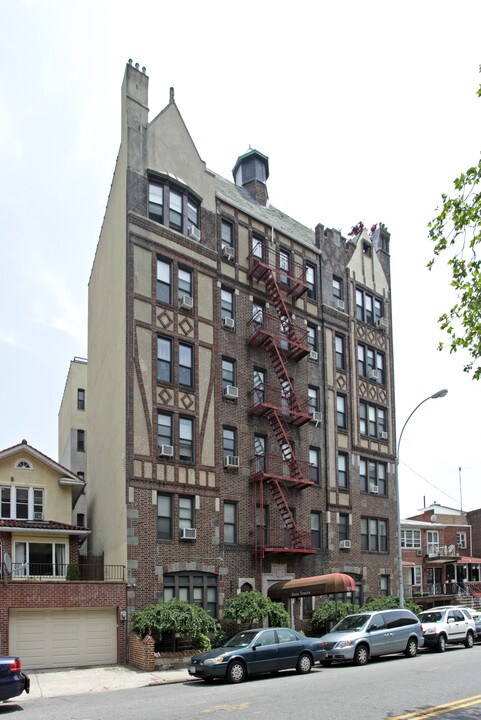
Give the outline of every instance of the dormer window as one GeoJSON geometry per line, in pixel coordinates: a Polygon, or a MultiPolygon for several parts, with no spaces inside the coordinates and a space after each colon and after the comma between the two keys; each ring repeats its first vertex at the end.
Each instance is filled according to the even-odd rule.
{"type": "Polygon", "coordinates": [[[167,182],[150,180],[149,185],[149,193],[148,214],[149,218],[165,226],[183,233],[198,240],[200,236],[200,202],[183,187],[171,185],[167,182]]]}

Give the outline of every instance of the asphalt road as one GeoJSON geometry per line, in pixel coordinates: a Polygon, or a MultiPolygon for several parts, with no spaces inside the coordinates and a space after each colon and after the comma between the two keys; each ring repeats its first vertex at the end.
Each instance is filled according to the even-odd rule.
{"type": "Polygon", "coordinates": [[[407,659],[402,656],[390,657],[372,661],[366,667],[334,666],[325,669],[318,666],[307,676],[299,676],[294,672],[284,672],[274,676],[257,677],[237,686],[218,682],[209,685],[199,681],[170,685],[29,701],[10,702],[0,706],[0,720],[18,717],[22,720],[185,720],[194,718],[248,720],[255,718],[262,720],[277,720],[281,718],[315,720],[418,720],[435,717],[447,720],[479,720],[481,716],[481,644],[471,649],[451,648],[444,654],[421,652],[415,659],[407,659]]]}

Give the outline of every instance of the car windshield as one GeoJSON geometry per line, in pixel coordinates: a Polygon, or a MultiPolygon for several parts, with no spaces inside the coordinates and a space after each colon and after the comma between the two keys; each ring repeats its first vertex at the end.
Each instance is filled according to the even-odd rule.
{"type": "Polygon", "coordinates": [[[230,639],[225,643],[225,647],[247,647],[257,635],[259,631],[245,631],[239,633],[230,639]]]}
{"type": "Polygon", "coordinates": [[[360,614],[356,615],[348,616],[343,619],[333,628],[332,632],[360,631],[364,628],[371,616],[369,615],[360,614]]]}
{"type": "Polygon", "coordinates": [[[442,621],[443,617],[443,613],[439,612],[426,612],[419,615],[419,618],[422,623],[428,623],[432,622],[434,623],[442,621]]]}

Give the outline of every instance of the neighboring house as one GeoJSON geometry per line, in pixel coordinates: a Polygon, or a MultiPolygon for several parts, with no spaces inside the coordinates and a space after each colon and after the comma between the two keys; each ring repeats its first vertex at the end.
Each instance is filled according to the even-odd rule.
{"type": "Polygon", "coordinates": [[[119,621],[126,604],[126,591],[123,567],[105,568],[99,564],[93,567],[79,563],[79,546],[90,532],[86,527],[71,524],[72,510],[86,483],[72,472],[24,442],[0,451],[0,643],[0,655],[20,655],[24,667],[32,669],[122,662],[124,658],[125,623],[119,621]]]}
{"type": "MultiPolygon", "coordinates": [[[[79,478],[86,480],[87,422],[87,359],[75,357],[71,362],[59,412],[58,425],[58,458],[60,463],[66,467],[71,468],[79,478]]],[[[72,522],[77,525],[88,526],[86,495],[84,490],[78,499],[72,511],[72,522]]],[[[87,548],[88,540],[81,545],[80,552],[82,556],[87,554],[87,548]]]]}
{"type": "MultiPolygon", "coordinates": [[[[197,603],[219,618],[227,600],[242,589],[255,587],[266,594],[273,583],[336,571],[352,575],[356,584],[355,599],[398,592],[395,472],[395,411],[392,349],[389,233],[381,223],[367,230],[360,223],[347,238],[319,223],[313,231],[267,202],[268,157],[252,149],[236,160],[233,183],[205,167],[179,112],[172,88],[168,105],[148,122],[148,75],[129,62],[123,82],[121,144],[89,284],[87,447],[87,489],[90,554],[103,556],[110,565],[127,565],[129,610],[174,597],[197,603]]],[[[310,597],[294,612],[305,618],[313,611],[310,597]]],[[[302,178],[293,179],[293,192],[302,193],[302,178]]]]}
{"type": "MultiPolygon", "coordinates": [[[[401,521],[401,540],[403,563],[404,596],[413,598],[425,607],[450,603],[456,601],[466,602],[469,596],[477,598],[481,592],[481,557],[473,555],[473,527],[469,521],[469,515],[458,510],[434,503],[416,515],[401,521]]],[[[473,604],[478,604],[476,599],[473,604]]]]}

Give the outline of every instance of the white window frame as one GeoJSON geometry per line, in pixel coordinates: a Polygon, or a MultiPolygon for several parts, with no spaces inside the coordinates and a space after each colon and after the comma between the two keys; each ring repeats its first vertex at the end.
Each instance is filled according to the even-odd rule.
{"type": "Polygon", "coordinates": [[[8,491],[10,495],[10,516],[3,515],[1,511],[1,501],[0,504],[0,518],[5,519],[15,519],[19,520],[30,521],[34,519],[34,513],[37,512],[45,513],[45,493],[43,488],[21,486],[23,487],[1,485],[0,490],[0,499],[3,495],[4,491],[8,491]],[[27,490],[28,495],[27,498],[27,518],[21,518],[17,517],[17,492],[20,490],[27,490]],[[38,499],[39,492],[41,495],[41,500],[38,499]],[[35,499],[35,494],[37,494],[37,499],[35,499]]]}
{"type": "MultiPolygon", "coordinates": [[[[13,542],[14,566],[13,574],[15,578],[25,578],[40,577],[39,573],[30,573],[30,546],[37,544],[50,544],[52,549],[52,557],[51,561],[52,567],[52,574],[43,577],[65,578],[66,574],[68,553],[69,549],[67,541],[58,542],[50,541],[40,542],[41,538],[38,538],[37,541],[30,541],[26,540],[13,542]],[[56,574],[57,558],[57,549],[62,550],[63,560],[60,564],[63,572],[56,574]],[[24,546],[24,552],[21,551],[21,546],[24,546]],[[23,567],[16,567],[21,563],[23,567]]],[[[45,563],[47,566],[49,563],[45,563]]]]}

